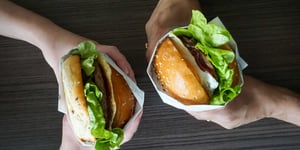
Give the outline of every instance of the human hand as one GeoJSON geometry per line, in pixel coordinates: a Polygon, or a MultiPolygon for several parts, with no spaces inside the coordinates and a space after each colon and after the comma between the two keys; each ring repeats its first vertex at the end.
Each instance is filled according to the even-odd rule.
{"type": "Polygon", "coordinates": [[[136,82],[133,69],[129,63],[126,58],[120,51],[116,46],[104,45],[98,44],[96,45],[98,50],[106,54],[111,57],[114,61],[121,69],[122,70],[135,82],[136,82]]]}
{"type": "Polygon", "coordinates": [[[244,85],[241,93],[237,97],[237,98],[232,101],[222,108],[218,109],[200,112],[190,111],[187,112],[196,118],[196,119],[201,120],[205,120],[214,122],[218,124],[227,129],[235,128],[245,124],[259,120],[266,117],[276,117],[281,111],[279,110],[282,99],[277,99],[283,96],[283,92],[285,92],[285,90],[279,87],[268,84],[253,78],[249,76],[244,76],[244,85]]]}
{"type": "MultiPolygon", "coordinates": [[[[69,149],[76,150],[94,150],[94,147],[92,146],[83,146],[78,140],[74,134],[71,127],[69,123],[66,115],[64,115],[62,123],[62,141],[60,146],[60,150],[71,150],[69,149]]],[[[125,131],[124,134],[124,138],[121,144],[121,145],[131,140],[139,125],[142,115],[143,112],[141,111],[140,113],[132,123],[125,131]]]]}
{"type": "Polygon", "coordinates": [[[124,132],[124,138],[121,144],[121,145],[126,143],[126,142],[130,141],[137,130],[141,119],[142,118],[143,110],[141,111],[140,112],[133,122],[131,122],[131,125],[127,127],[127,128],[124,132]]]}
{"type": "MultiPolygon", "coordinates": [[[[35,45],[40,48],[43,54],[46,61],[50,65],[54,72],[56,76],[58,83],[60,83],[60,62],[62,57],[68,53],[72,49],[76,47],[81,42],[85,40],[90,40],[70,32],[59,27],[53,24],[44,30],[49,30],[48,33],[55,31],[56,34],[53,34],[45,40],[41,40],[41,42],[37,42],[35,45]]],[[[108,55],[134,82],[135,80],[134,73],[130,65],[125,56],[121,53],[117,47],[113,46],[100,44],[94,41],[98,50],[108,55]]],[[[65,116],[63,120],[63,125],[61,149],[93,149],[93,147],[87,147],[82,145],[78,140],[74,134],[65,116]]],[[[138,118],[134,123],[130,131],[125,132],[125,137],[123,143],[129,141],[135,132],[139,124],[140,118],[138,118]]],[[[65,106],[64,102],[64,98],[62,96],[61,102],[61,106],[65,106]]]]}
{"type": "MultiPolygon", "coordinates": [[[[31,11],[23,8],[9,1],[0,1],[0,35],[20,40],[25,41],[39,48],[41,51],[46,61],[50,66],[53,70],[55,74],[59,83],[60,77],[60,71],[59,69],[61,58],[81,42],[87,39],[62,28],[50,20],[31,11]]],[[[123,54],[119,51],[117,47],[107,45],[99,44],[95,42],[99,51],[103,52],[110,56],[121,69],[134,81],[135,81],[134,73],[130,65],[123,54]]],[[[63,130],[62,149],[75,149],[85,148],[80,147],[79,143],[75,138],[65,117],[64,116],[63,123],[63,130]]],[[[136,120],[133,127],[130,128],[129,132],[125,132],[125,139],[123,143],[130,140],[135,131],[138,126],[140,120],[141,114],[136,120]]]]}
{"type": "Polygon", "coordinates": [[[152,13],[151,17],[150,18],[147,22],[145,28],[147,36],[148,41],[148,45],[146,55],[147,60],[149,60],[154,49],[156,42],[166,33],[172,29],[176,27],[187,25],[190,21],[193,9],[200,9],[200,6],[198,0],[188,0],[184,1],[180,0],[160,0],[152,13]]]}
{"type": "MultiPolygon", "coordinates": [[[[113,59],[120,68],[134,80],[134,74],[129,63],[128,63],[126,59],[115,46],[102,45],[98,44],[97,45],[97,49],[102,52],[105,53],[113,59]]],[[[72,132],[72,130],[68,121],[67,116],[65,116],[63,120],[63,137],[61,145],[61,149],[94,149],[91,147],[83,146],[78,140],[72,132]]],[[[122,144],[126,143],[127,142],[132,138],[138,127],[140,120],[141,120],[142,112],[140,112],[138,116],[131,123],[125,130],[124,128],[124,138],[122,142],[122,144]]],[[[64,101],[64,99],[61,100],[64,101]]]]}

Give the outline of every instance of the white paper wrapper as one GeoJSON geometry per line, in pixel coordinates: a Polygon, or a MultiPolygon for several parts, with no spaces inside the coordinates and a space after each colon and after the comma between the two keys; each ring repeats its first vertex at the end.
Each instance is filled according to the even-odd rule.
{"type": "MultiPolygon", "coordinates": [[[[124,132],[125,133],[129,127],[133,125],[132,122],[138,117],[140,113],[142,113],[144,101],[144,91],[141,90],[136,84],[136,83],[131,80],[128,75],[121,70],[114,62],[110,57],[103,53],[101,53],[104,57],[107,62],[116,70],[121,74],[126,81],[133,93],[137,101],[134,115],[133,116],[127,123],[123,128],[124,132]]],[[[60,74],[59,79],[59,88],[58,107],[58,111],[68,115],[67,104],[66,106],[65,98],[62,81],[61,76],[60,74]]],[[[79,141],[80,141],[82,145],[87,146],[92,146],[95,144],[89,142],[85,143],[78,140],[79,141]]],[[[61,72],[61,65],[62,63],[69,54],[68,54],[62,58],[61,61],[60,65],[59,72],[61,72]]],[[[70,120],[69,123],[71,124],[70,120]]]]}
{"type": "MultiPolygon", "coordinates": [[[[153,60],[156,53],[156,51],[161,42],[167,37],[172,36],[170,32],[166,34],[157,42],[147,68],[147,73],[156,90],[161,98],[163,102],[176,108],[188,111],[203,111],[215,109],[220,108],[225,106],[211,105],[186,105],[182,103],[165,93],[161,86],[160,85],[157,79],[156,73],[154,71],[153,64],[153,60]]],[[[241,58],[238,52],[238,48],[236,43],[233,38],[229,43],[229,44],[235,51],[236,57],[237,55],[237,60],[240,73],[240,77],[241,79],[239,84],[243,86],[243,81],[242,70],[246,68],[248,64],[241,58]]],[[[221,21],[218,17],[217,17],[212,20],[208,23],[212,23],[225,28],[225,27],[221,21]]]]}

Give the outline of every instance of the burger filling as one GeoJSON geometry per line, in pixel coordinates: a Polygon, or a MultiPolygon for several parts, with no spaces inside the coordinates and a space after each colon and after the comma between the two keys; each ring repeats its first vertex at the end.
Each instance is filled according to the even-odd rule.
{"type": "Polygon", "coordinates": [[[217,79],[219,83],[218,88],[214,92],[210,102],[210,104],[215,105],[223,105],[234,99],[241,91],[241,85],[233,85],[233,81],[234,69],[230,69],[229,65],[233,62],[236,56],[235,57],[235,52],[220,48],[221,47],[229,42],[232,38],[230,34],[226,29],[221,27],[214,24],[207,23],[207,20],[201,12],[197,10],[192,10],[192,17],[189,25],[185,28],[177,28],[172,31],[173,34],[180,38],[185,45],[197,59],[197,63],[200,68],[208,72],[217,79]],[[208,60],[209,62],[205,61],[208,60]]]}
{"type": "Polygon", "coordinates": [[[197,64],[201,70],[209,72],[216,80],[217,78],[217,76],[212,64],[211,64],[203,53],[203,52],[195,48],[196,43],[191,39],[187,38],[189,37],[182,36],[180,37],[179,37],[183,43],[188,49],[190,52],[195,58],[197,64]]]}

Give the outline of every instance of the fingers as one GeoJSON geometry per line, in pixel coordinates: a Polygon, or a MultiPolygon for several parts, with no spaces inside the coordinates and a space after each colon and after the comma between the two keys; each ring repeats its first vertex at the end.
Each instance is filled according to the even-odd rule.
{"type": "Polygon", "coordinates": [[[187,111],[187,113],[188,113],[194,117],[199,120],[204,120],[213,122],[218,124],[226,129],[232,129],[237,127],[241,125],[239,122],[239,119],[232,114],[229,113],[226,109],[222,108],[213,110],[199,112],[193,111],[187,111]]]}
{"type": "Polygon", "coordinates": [[[120,52],[118,48],[114,46],[102,45],[98,44],[97,47],[100,51],[105,53],[112,58],[115,62],[134,82],[136,82],[134,72],[131,66],[124,55],[120,52]]]}
{"type": "Polygon", "coordinates": [[[72,149],[89,150],[93,150],[93,146],[82,146],[76,138],[68,121],[68,119],[66,115],[65,114],[62,120],[63,127],[62,136],[62,142],[60,146],[60,150],[68,150],[72,149]]]}
{"type": "Polygon", "coordinates": [[[127,142],[132,139],[133,136],[135,132],[136,132],[140,122],[143,112],[142,110],[138,115],[134,121],[135,122],[132,122],[131,126],[129,126],[126,130],[124,134],[124,139],[121,144],[123,144],[127,142]]]}

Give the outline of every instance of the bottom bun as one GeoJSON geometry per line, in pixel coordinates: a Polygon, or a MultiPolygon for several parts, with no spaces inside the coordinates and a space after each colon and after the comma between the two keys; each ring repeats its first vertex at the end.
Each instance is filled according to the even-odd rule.
{"type": "Polygon", "coordinates": [[[111,95],[109,96],[111,99],[111,103],[113,103],[115,112],[114,110],[113,119],[110,125],[109,124],[109,128],[123,128],[124,126],[129,120],[133,115],[135,110],[136,100],[129,86],[126,81],[121,74],[117,71],[109,64],[108,63],[103,56],[99,54],[98,57],[98,62],[104,71],[105,76],[108,81],[107,87],[109,90],[111,95]]]}
{"type": "Polygon", "coordinates": [[[113,121],[112,128],[123,128],[126,123],[127,123],[134,113],[136,102],[136,100],[130,88],[121,74],[119,74],[113,67],[112,69],[112,77],[113,89],[115,98],[116,108],[116,113],[113,121]]]}
{"type": "Polygon", "coordinates": [[[88,111],[87,107],[87,103],[84,94],[81,67],[80,57],[77,55],[71,55],[63,62],[62,69],[62,76],[64,91],[66,102],[68,109],[68,117],[71,122],[70,123],[75,134],[78,139],[82,142],[94,142],[96,141],[95,137],[91,135],[90,130],[90,120],[88,111]]]}

